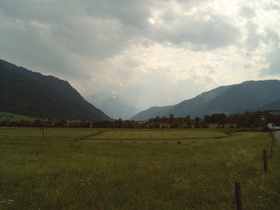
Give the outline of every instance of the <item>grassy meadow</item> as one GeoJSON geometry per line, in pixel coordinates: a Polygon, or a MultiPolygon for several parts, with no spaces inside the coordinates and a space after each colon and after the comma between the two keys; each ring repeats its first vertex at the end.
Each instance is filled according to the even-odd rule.
{"type": "MultiPolygon", "coordinates": [[[[25,115],[23,115],[17,114],[5,112],[0,112],[0,116],[10,116],[9,117],[8,119],[11,121],[17,121],[24,120],[28,120],[32,121],[36,119],[25,115]]],[[[3,118],[0,117],[0,122],[5,120],[8,118],[2,117],[3,118]]]]}
{"type": "Polygon", "coordinates": [[[243,209],[279,209],[280,203],[280,151],[278,146],[273,148],[273,159],[270,151],[272,143],[269,133],[257,132],[240,132],[228,134],[227,130],[217,129],[153,130],[97,129],[67,128],[47,128],[43,130],[38,128],[12,128],[0,127],[0,209],[235,209],[234,196],[234,181],[240,181],[242,185],[243,209]],[[263,172],[262,149],[268,149],[268,172],[263,172]]]}

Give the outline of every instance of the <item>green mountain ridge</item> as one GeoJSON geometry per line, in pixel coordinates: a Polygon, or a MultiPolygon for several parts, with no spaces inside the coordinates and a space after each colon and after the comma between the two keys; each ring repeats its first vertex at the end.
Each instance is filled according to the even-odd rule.
{"type": "Polygon", "coordinates": [[[47,117],[54,118],[64,118],[76,120],[105,120],[110,119],[107,115],[86,101],[67,81],[61,80],[52,76],[45,76],[39,73],[33,72],[22,67],[18,67],[15,65],[0,59],[0,111],[3,111],[12,113],[28,115],[34,117],[43,118],[47,117]]]}
{"type": "Polygon", "coordinates": [[[178,104],[172,106],[160,107],[145,110],[132,117],[131,120],[147,120],[157,116],[164,117],[162,116],[168,117],[171,113],[176,117],[186,117],[188,114],[192,117],[205,117],[203,116],[216,113],[235,114],[241,113],[245,111],[268,110],[280,110],[280,80],[264,80],[262,81],[247,81],[240,84],[219,87],[207,92],[202,93],[194,98],[186,100],[178,104]]]}

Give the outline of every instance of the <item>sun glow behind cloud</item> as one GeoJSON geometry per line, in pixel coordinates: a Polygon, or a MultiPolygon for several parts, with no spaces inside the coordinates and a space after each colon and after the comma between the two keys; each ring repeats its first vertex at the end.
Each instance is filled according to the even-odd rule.
{"type": "Polygon", "coordinates": [[[44,2],[28,0],[24,1],[1,1],[0,6],[0,58],[45,74],[51,74],[67,80],[84,95],[99,93],[118,94],[142,108],[147,108],[153,105],[170,105],[195,96],[204,91],[223,85],[238,83],[247,80],[280,79],[279,61],[280,51],[279,41],[280,27],[280,4],[276,1],[226,1],[192,0],[186,1],[178,0],[154,1],[146,0],[142,1],[112,0],[97,1],[83,0],[56,1],[52,0],[44,2]]]}

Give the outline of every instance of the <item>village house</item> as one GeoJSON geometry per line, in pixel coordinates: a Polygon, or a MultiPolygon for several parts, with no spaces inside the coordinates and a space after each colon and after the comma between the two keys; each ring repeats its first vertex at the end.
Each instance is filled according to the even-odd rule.
{"type": "Polygon", "coordinates": [[[273,111],[275,112],[270,112],[266,115],[265,119],[268,127],[272,130],[280,130],[280,111],[273,111]]]}

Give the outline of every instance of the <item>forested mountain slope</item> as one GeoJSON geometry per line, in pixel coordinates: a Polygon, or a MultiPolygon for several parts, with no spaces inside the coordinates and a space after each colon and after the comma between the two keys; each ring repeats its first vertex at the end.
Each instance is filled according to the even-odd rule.
{"type": "Polygon", "coordinates": [[[265,80],[263,81],[247,81],[240,84],[219,87],[210,91],[201,94],[192,99],[186,100],[176,105],[167,107],[160,107],[146,110],[132,117],[133,120],[147,120],[151,118],[155,117],[155,115],[168,117],[170,114],[174,114],[175,117],[184,117],[188,115],[192,117],[204,117],[204,115],[217,113],[234,114],[241,113],[245,111],[256,110],[263,110],[280,109],[279,103],[280,99],[280,80],[265,80]]]}
{"type": "Polygon", "coordinates": [[[35,117],[42,117],[63,118],[79,120],[102,120],[111,119],[105,114],[89,103],[66,81],[61,80],[52,76],[45,76],[39,73],[33,72],[22,67],[18,67],[15,65],[2,60],[0,60],[0,110],[2,111],[20,114],[23,114],[35,117]]]}

